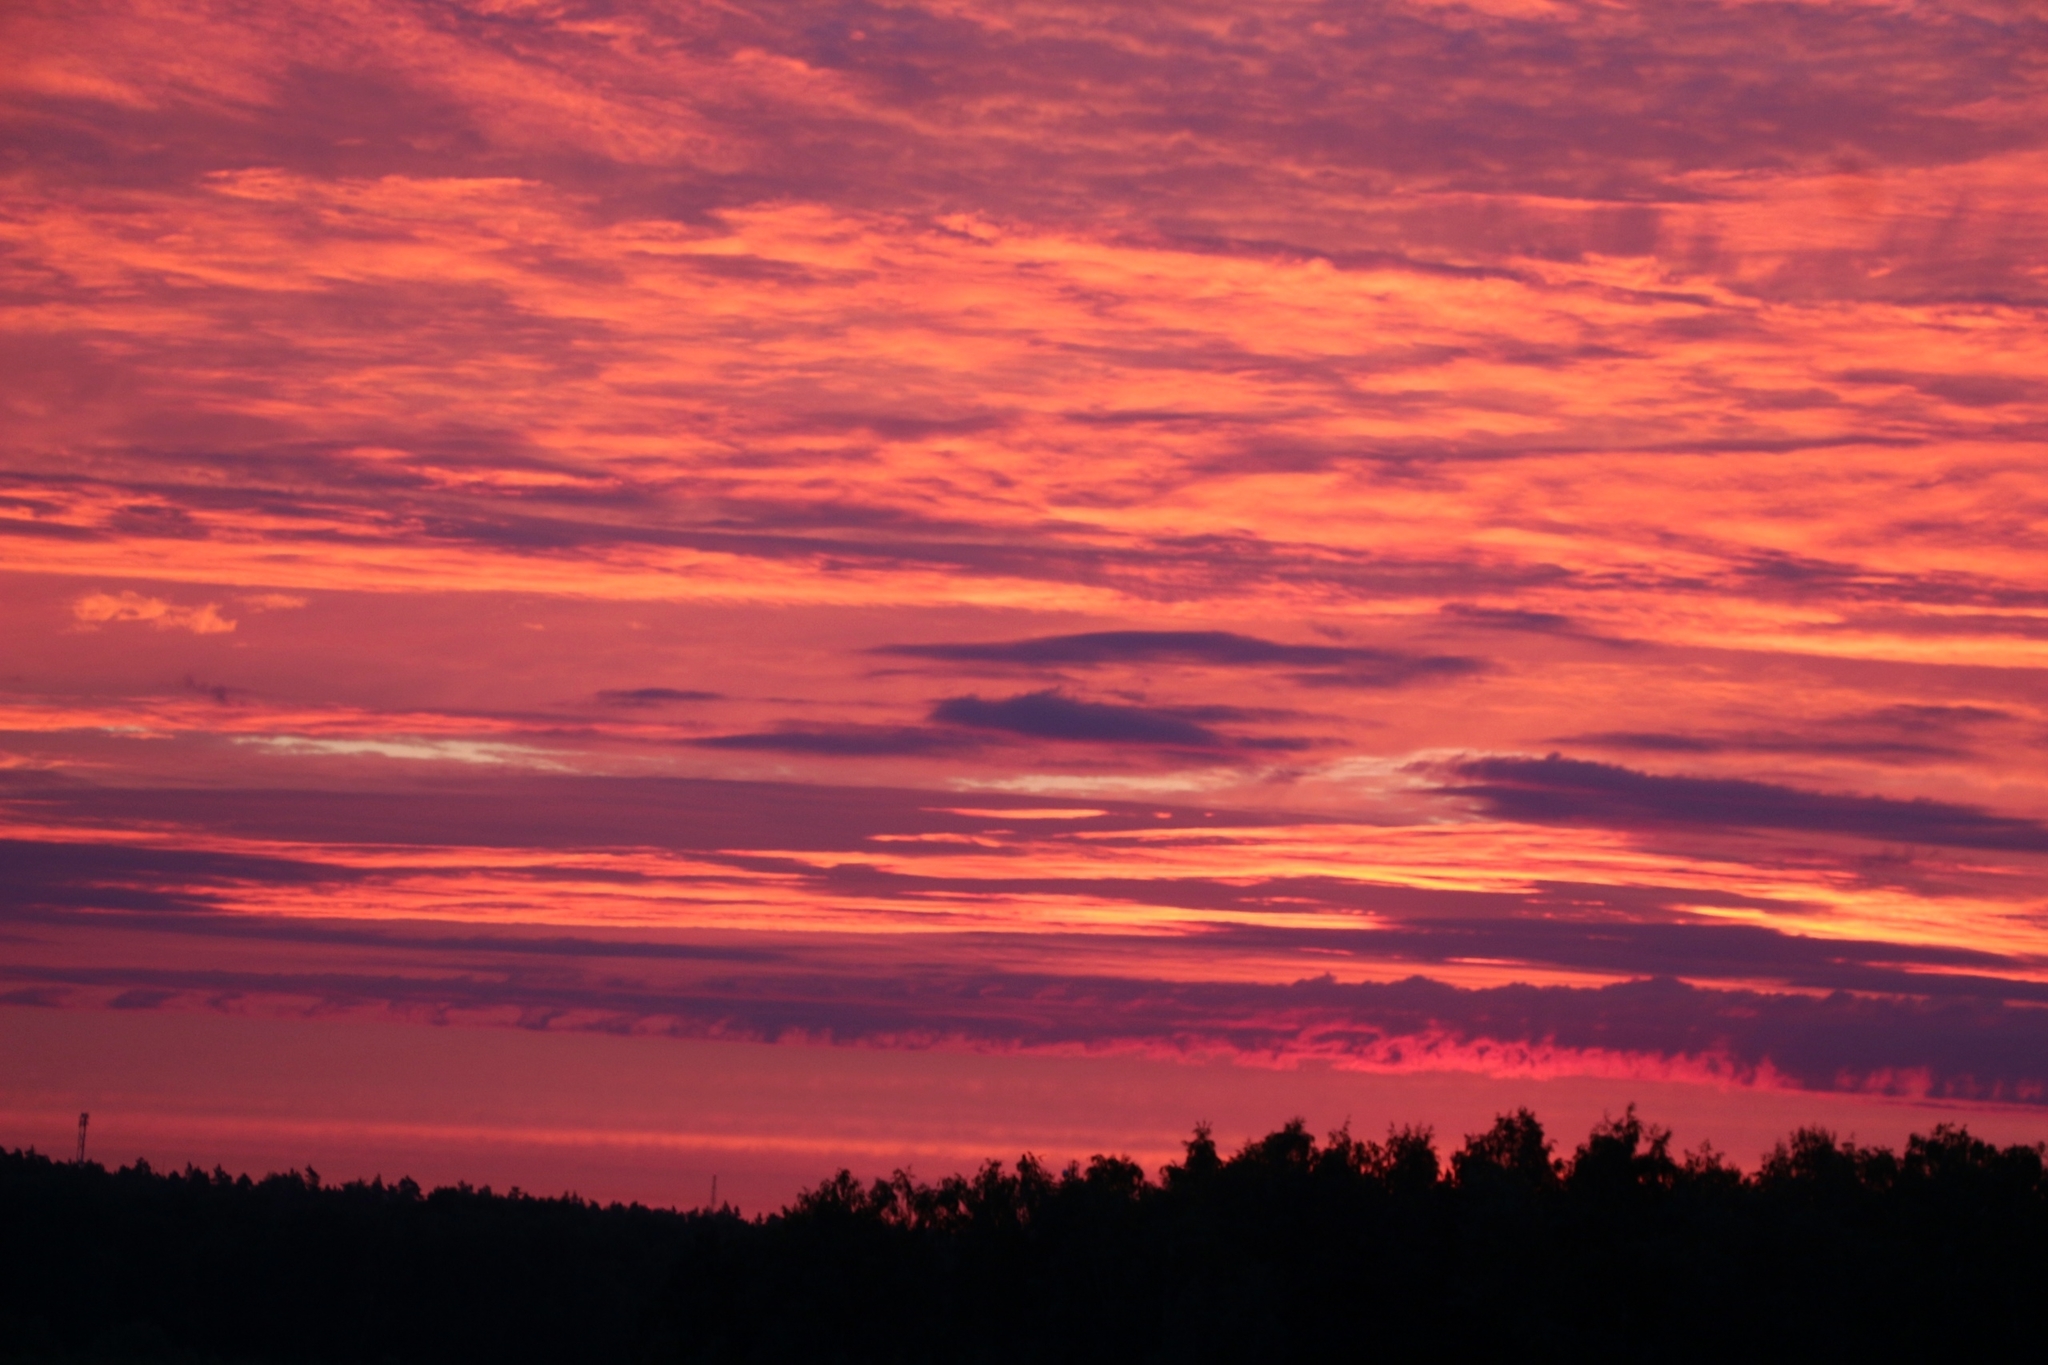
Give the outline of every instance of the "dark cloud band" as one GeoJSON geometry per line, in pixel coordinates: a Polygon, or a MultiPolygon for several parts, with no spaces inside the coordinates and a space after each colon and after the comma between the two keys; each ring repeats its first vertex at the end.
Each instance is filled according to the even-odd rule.
{"type": "Polygon", "coordinates": [[[1714,826],[1840,834],[1883,841],[2031,853],[2048,853],[2048,825],[1946,802],[1821,793],[1754,780],[1656,775],[1615,765],[1552,756],[1542,758],[1496,757],[1468,760],[1453,765],[1446,791],[1474,800],[1491,814],[1518,821],[1628,828],[1653,825],[1714,826]]]}
{"type": "Polygon", "coordinates": [[[1282,643],[1232,632],[1124,630],[1048,636],[1008,641],[883,646],[873,653],[946,662],[1029,667],[1096,667],[1127,664],[1172,664],[1203,667],[1296,670],[1298,681],[1323,686],[1392,687],[1427,678],[1461,676],[1484,670],[1484,661],[1461,656],[1422,655],[1380,648],[1282,643]]]}

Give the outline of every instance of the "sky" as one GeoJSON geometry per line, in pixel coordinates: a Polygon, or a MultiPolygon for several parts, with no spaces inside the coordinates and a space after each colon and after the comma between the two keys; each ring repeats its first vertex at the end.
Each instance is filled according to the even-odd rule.
{"type": "Polygon", "coordinates": [[[11,4],[0,17],[0,346],[0,1100],[0,1141],[66,1149],[83,1108],[122,1159],[334,1164],[684,1202],[722,1165],[735,1198],[766,1208],[831,1167],[944,1169],[1017,1150],[1168,1154],[1197,1118],[1231,1141],[1286,1120],[1433,1123],[1450,1143],[1510,1101],[1584,1121],[1635,1099],[1749,1163],[1768,1134],[1810,1120],[1888,1139],[1957,1118],[2012,1141],[2048,1134],[2048,13],[2038,3],[409,3],[11,4]]]}

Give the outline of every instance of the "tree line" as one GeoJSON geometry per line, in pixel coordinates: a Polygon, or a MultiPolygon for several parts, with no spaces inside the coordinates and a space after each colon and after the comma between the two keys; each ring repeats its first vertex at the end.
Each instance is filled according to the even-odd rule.
{"type": "Polygon", "coordinates": [[[1518,1109],[1442,1158],[1430,1129],[1405,1128],[1365,1141],[1342,1129],[1319,1140],[1298,1120],[1226,1154],[1205,1125],[1155,1177],[1124,1157],[1100,1156],[1056,1170],[1029,1156],[927,1183],[903,1172],[864,1184],[841,1170],[777,1213],[747,1220],[730,1209],[683,1212],[456,1186],[425,1192],[409,1180],[327,1184],[312,1170],[251,1177],[61,1162],[31,1151],[0,1152],[0,1362],[218,1362],[919,1361],[1392,1359],[1426,1353],[1644,1351],[1679,1359],[1985,1349],[2041,1328],[2048,1261],[2048,1191],[2041,1145],[1998,1147],[1945,1124],[1893,1151],[1802,1128],[1746,1175],[1707,1147],[1682,1156],[1631,1108],[1561,1156],[1533,1113],[1518,1109]]]}

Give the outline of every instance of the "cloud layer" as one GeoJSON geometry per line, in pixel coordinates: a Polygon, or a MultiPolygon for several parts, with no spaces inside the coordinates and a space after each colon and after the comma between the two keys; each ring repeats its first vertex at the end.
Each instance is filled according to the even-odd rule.
{"type": "MultiPolygon", "coordinates": [[[[2048,1102],[2036,1018],[2048,997],[2048,970],[2025,934],[1973,946],[1930,941],[1882,915],[1886,897],[1843,896],[1841,867],[1782,871],[1773,885],[1746,867],[1607,844],[1607,859],[1512,825],[1411,831],[1152,804],[938,806],[917,790],[590,778],[537,778],[361,796],[220,791],[190,804],[175,838],[151,818],[173,794],[33,784],[16,788],[14,810],[38,812],[44,834],[0,843],[0,916],[17,949],[1,983],[24,1003],[294,1011],[310,1007],[413,1018],[785,1041],[1131,1051],[1292,1061],[1313,1056],[1368,1069],[1445,1066],[1513,1074],[1622,1074],[2026,1103],[2048,1102]]],[[[1944,899],[1966,915],[1973,902],[1950,886],[1944,899]]]]}
{"type": "Polygon", "coordinates": [[[1122,1049],[1376,1067],[1617,1074],[2043,1102],[2048,942],[2047,330],[2048,28],[2026,7],[1960,4],[936,5],[108,4],[11,7],[0,103],[10,142],[0,469],[0,806],[0,996],[23,1007],[349,1011],[542,1027],[985,1048],[1122,1049]]]}

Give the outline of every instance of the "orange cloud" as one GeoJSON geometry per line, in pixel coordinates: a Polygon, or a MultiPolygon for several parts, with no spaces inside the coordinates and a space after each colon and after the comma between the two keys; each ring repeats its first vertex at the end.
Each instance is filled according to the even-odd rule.
{"type": "Polygon", "coordinates": [[[202,635],[228,633],[235,630],[237,623],[220,615],[218,604],[209,602],[197,607],[178,606],[160,599],[125,590],[116,594],[97,592],[82,596],[74,602],[72,610],[76,620],[90,627],[112,622],[147,622],[158,630],[179,629],[202,635]]]}

